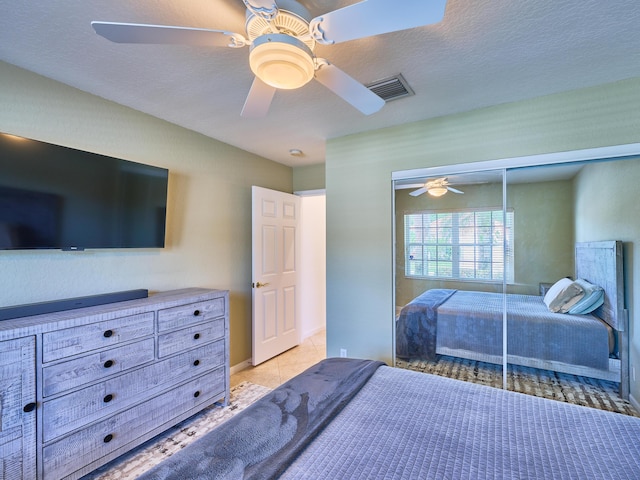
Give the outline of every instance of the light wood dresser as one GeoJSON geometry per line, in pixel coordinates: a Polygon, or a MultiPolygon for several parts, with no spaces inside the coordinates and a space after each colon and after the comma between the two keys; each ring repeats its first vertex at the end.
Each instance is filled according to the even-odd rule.
{"type": "Polygon", "coordinates": [[[158,293],[146,298],[9,320],[0,321],[0,480],[66,480],[77,479],[215,402],[227,403],[229,395],[229,300],[227,291],[194,288],[158,293]]]}

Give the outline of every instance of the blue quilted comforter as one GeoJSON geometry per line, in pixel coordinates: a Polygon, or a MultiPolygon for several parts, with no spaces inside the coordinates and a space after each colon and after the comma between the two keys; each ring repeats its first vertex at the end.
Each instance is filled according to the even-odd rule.
{"type": "Polygon", "coordinates": [[[288,465],[352,398],[383,363],[378,361],[331,358],[322,361],[278,388],[200,439],[141,476],[138,480],[184,480],[243,479],[257,480],[278,478],[288,465]]]}

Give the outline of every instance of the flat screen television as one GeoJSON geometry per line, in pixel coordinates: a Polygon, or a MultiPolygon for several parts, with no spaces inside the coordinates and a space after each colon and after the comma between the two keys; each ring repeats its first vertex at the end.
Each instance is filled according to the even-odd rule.
{"type": "Polygon", "coordinates": [[[168,170],[162,168],[0,133],[0,250],[47,249],[77,250],[115,248],[163,248],[165,239],[168,170]]]}

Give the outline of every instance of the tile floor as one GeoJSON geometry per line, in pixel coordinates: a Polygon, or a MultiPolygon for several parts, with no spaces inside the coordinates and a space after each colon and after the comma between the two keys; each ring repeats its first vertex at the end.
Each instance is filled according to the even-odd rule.
{"type": "Polygon", "coordinates": [[[275,388],[319,361],[326,358],[326,333],[324,330],[305,339],[300,345],[289,350],[255,367],[252,366],[231,376],[230,383],[232,387],[244,381],[265,386],[269,388],[275,388]]]}

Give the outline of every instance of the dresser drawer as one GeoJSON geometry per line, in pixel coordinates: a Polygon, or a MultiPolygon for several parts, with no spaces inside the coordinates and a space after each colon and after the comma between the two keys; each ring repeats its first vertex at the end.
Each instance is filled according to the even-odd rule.
{"type": "Polygon", "coordinates": [[[80,326],[43,334],[43,362],[47,362],[94,350],[154,334],[154,327],[153,323],[154,312],[141,314],[118,318],[102,322],[80,326]]]}
{"type": "Polygon", "coordinates": [[[61,363],[43,368],[43,396],[45,397],[87,384],[136,367],[154,360],[155,356],[153,337],[144,340],[103,351],[97,352],[61,363]]]}
{"type": "Polygon", "coordinates": [[[158,311],[158,331],[163,332],[180,328],[190,325],[207,321],[225,314],[225,301],[223,297],[217,299],[195,303],[164,309],[158,311]]]}
{"type": "Polygon", "coordinates": [[[161,335],[158,338],[158,357],[162,358],[175,353],[201,345],[216,339],[222,338],[225,333],[225,318],[219,318],[207,323],[196,325],[186,328],[161,335]]]}
{"type": "MultiPolygon", "coordinates": [[[[216,368],[224,365],[225,359],[224,340],[215,342],[170,358],[106,380],[99,384],[45,402],[43,406],[44,442],[48,442],[58,437],[132,405],[172,386],[216,368]]],[[[224,370],[219,368],[213,376],[224,385],[224,370]]]]}
{"type": "Polygon", "coordinates": [[[200,405],[207,405],[225,395],[225,380],[224,369],[220,368],[152,399],[72,434],[43,448],[44,480],[58,480],[101,458],[111,452],[126,445],[142,435],[170,422],[181,414],[200,405]]]}

